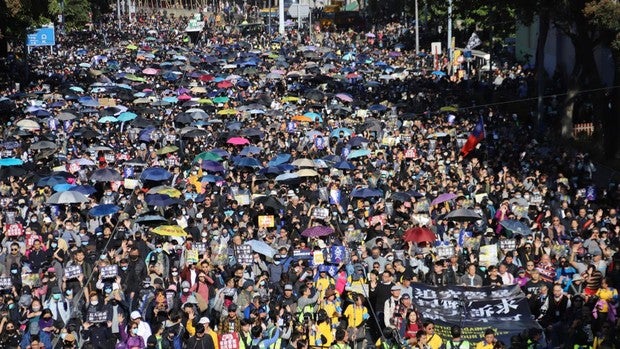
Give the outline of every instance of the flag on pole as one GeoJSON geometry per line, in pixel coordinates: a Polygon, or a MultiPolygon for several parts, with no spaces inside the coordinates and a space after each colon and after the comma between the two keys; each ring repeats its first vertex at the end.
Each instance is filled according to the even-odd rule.
{"type": "Polygon", "coordinates": [[[483,139],[484,141],[485,135],[484,124],[482,116],[481,116],[473,131],[469,135],[467,140],[460,151],[463,156],[467,156],[483,139]]]}
{"type": "Polygon", "coordinates": [[[471,50],[478,46],[482,44],[482,42],[481,40],[475,32],[473,32],[469,39],[467,44],[466,46],[466,50],[471,50]]]}

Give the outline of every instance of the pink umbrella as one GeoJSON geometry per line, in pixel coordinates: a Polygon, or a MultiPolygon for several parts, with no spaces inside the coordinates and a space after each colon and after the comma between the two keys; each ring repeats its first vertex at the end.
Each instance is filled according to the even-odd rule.
{"type": "Polygon", "coordinates": [[[250,144],[250,141],[248,139],[241,137],[233,137],[229,139],[228,139],[227,143],[229,144],[236,145],[245,145],[250,144]]]}
{"type": "Polygon", "coordinates": [[[154,68],[146,68],[141,72],[146,75],[157,75],[159,72],[159,70],[154,68]]]}
{"type": "Polygon", "coordinates": [[[352,102],[353,100],[353,99],[349,94],[343,93],[339,93],[335,95],[336,97],[337,98],[345,102],[352,102]]]}
{"type": "Polygon", "coordinates": [[[181,94],[183,95],[178,96],[178,100],[181,101],[186,101],[191,100],[192,97],[190,95],[186,94],[181,94]]]}

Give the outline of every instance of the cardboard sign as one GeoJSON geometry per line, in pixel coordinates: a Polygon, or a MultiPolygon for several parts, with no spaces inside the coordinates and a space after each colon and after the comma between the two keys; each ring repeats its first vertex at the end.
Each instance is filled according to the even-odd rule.
{"type": "Polygon", "coordinates": [[[341,191],[338,189],[331,189],[329,192],[329,203],[335,205],[340,204],[341,198],[341,191]]]}
{"type": "Polygon", "coordinates": [[[9,277],[0,277],[0,290],[7,290],[11,289],[12,285],[11,278],[9,277]]]}
{"type": "Polygon", "coordinates": [[[123,183],[125,189],[133,190],[134,189],[139,186],[139,181],[135,179],[126,178],[123,183]]]}
{"type": "Polygon", "coordinates": [[[449,245],[451,246],[437,246],[436,249],[437,259],[447,259],[455,255],[455,250],[454,246],[449,245]]]}
{"type": "Polygon", "coordinates": [[[239,349],[239,344],[240,342],[238,333],[234,332],[232,333],[221,334],[219,337],[219,348],[222,349],[239,349]]]}
{"type": "Polygon", "coordinates": [[[258,226],[261,228],[270,228],[275,226],[275,220],[273,215],[260,215],[262,216],[258,216],[258,226]]]}
{"type": "Polygon", "coordinates": [[[199,259],[199,251],[197,250],[191,249],[193,250],[186,250],[186,262],[197,263],[198,263],[199,259]]]}
{"type": "Polygon", "coordinates": [[[101,312],[92,312],[88,313],[88,322],[93,323],[97,323],[106,322],[107,320],[107,312],[103,311],[101,312]]]}
{"type": "Polygon", "coordinates": [[[496,265],[499,263],[497,245],[490,245],[480,246],[479,261],[479,265],[482,266],[488,267],[492,265],[496,265]]]}
{"type": "Polygon", "coordinates": [[[382,214],[380,215],[376,215],[369,218],[369,225],[372,226],[377,225],[375,224],[380,224],[382,228],[386,224],[387,220],[387,216],[386,214],[382,214]]]}
{"type": "Polygon", "coordinates": [[[242,206],[250,205],[251,202],[250,195],[246,194],[241,194],[234,196],[234,198],[238,203],[241,207],[242,206]]]}
{"type": "Polygon", "coordinates": [[[24,230],[23,226],[19,223],[15,223],[11,224],[5,224],[5,235],[11,237],[17,237],[23,235],[24,231],[24,230]]]}
{"type": "Polygon", "coordinates": [[[514,251],[516,248],[516,240],[514,239],[505,239],[503,240],[499,240],[499,244],[500,250],[510,251],[514,251]]]}
{"type": "Polygon", "coordinates": [[[406,150],[404,157],[405,155],[405,158],[412,159],[417,157],[417,153],[416,149],[412,148],[406,150]]]}
{"type": "Polygon", "coordinates": [[[251,245],[243,244],[243,245],[235,246],[235,255],[238,263],[243,264],[252,264],[253,262],[253,258],[251,245]]]}
{"type": "Polygon", "coordinates": [[[80,266],[76,265],[66,266],[64,273],[64,276],[68,279],[73,279],[79,277],[81,274],[82,276],[82,270],[80,266]]]}
{"type": "Polygon", "coordinates": [[[313,265],[321,265],[325,263],[325,259],[323,251],[318,250],[313,252],[313,265]]]}
{"type": "Polygon", "coordinates": [[[297,249],[293,250],[293,257],[292,255],[293,260],[309,260],[313,258],[312,255],[312,251],[309,249],[297,249]]]}
{"type": "Polygon", "coordinates": [[[319,190],[319,200],[321,201],[328,202],[329,200],[329,196],[328,189],[325,187],[320,187],[319,190]]]}
{"type": "Polygon", "coordinates": [[[332,246],[329,250],[329,259],[330,263],[337,264],[348,261],[348,252],[345,246],[332,246]]]}
{"type": "Polygon", "coordinates": [[[314,208],[312,212],[312,217],[314,218],[323,220],[329,217],[329,209],[325,208],[314,208]]]}
{"type": "Polygon", "coordinates": [[[112,98],[99,98],[98,101],[100,106],[105,107],[115,107],[116,105],[116,100],[112,98]]]}
{"type": "Polygon", "coordinates": [[[37,273],[31,273],[29,274],[23,274],[21,275],[22,279],[22,284],[30,286],[31,288],[38,284],[40,279],[40,275],[37,273]]]}
{"type": "Polygon", "coordinates": [[[193,248],[197,250],[199,254],[204,254],[206,251],[206,243],[199,242],[195,242],[194,244],[193,242],[193,248]]]}
{"type": "Polygon", "coordinates": [[[100,274],[103,279],[111,278],[115,278],[118,274],[118,266],[116,265],[108,265],[110,266],[105,266],[101,268],[100,274]]]}
{"type": "MultiPolygon", "coordinates": [[[[12,211],[9,211],[5,212],[5,217],[6,224],[10,225],[16,223],[16,212],[12,211]]],[[[3,206],[8,206],[11,202],[12,200],[9,198],[3,198],[3,206]]]]}

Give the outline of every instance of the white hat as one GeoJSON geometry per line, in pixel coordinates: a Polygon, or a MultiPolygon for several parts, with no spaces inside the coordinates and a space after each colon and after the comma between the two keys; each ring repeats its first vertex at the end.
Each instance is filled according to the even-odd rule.
{"type": "Polygon", "coordinates": [[[141,316],[140,312],[134,310],[134,311],[131,312],[130,316],[131,320],[135,320],[142,317],[142,314],[141,316]]]}
{"type": "Polygon", "coordinates": [[[291,197],[289,196],[296,196],[295,192],[292,190],[288,190],[287,195],[287,196],[291,197]]]}
{"type": "Polygon", "coordinates": [[[201,317],[198,323],[201,324],[209,324],[210,322],[209,318],[207,317],[201,317]]]}

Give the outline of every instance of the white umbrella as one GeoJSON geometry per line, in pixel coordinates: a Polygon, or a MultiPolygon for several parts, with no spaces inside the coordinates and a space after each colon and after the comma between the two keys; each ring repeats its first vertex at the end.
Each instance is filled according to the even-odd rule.
{"type": "Polygon", "coordinates": [[[58,192],[54,194],[47,200],[47,204],[65,204],[82,203],[90,201],[85,195],[79,192],[75,191],[66,191],[62,192],[58,192]]]}

